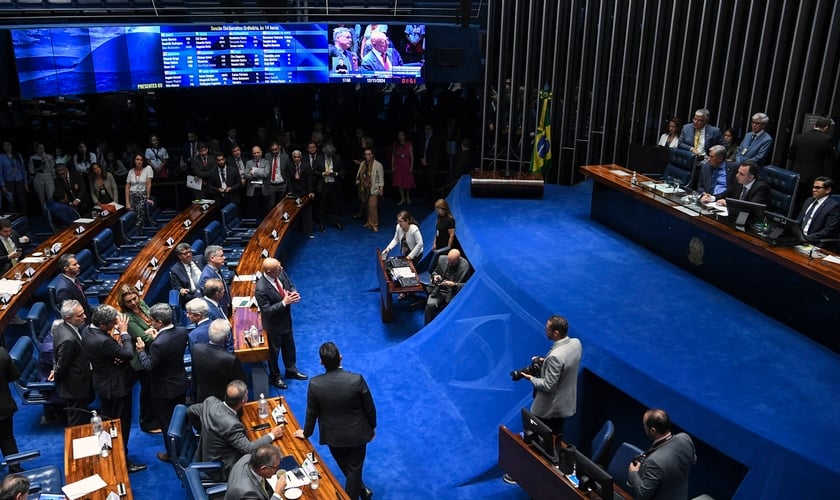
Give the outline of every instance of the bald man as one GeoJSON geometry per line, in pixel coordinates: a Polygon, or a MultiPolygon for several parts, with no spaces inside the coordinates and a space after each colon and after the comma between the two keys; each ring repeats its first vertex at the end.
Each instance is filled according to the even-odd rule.
{"type": "Polygon", "coordinates": [[[439,314],[460,290],[466,282],[470,267],[468,262],[457,249],[451,249],[446,256],[440,256],[436,268],[432,273],[432,289],[428,297],[425,309],[425,323],[427,324],[439,314]]]}
{"type": "Polygon", "coordinates": [[[269,375],[270,383],[281,389],[286,389],[287,385],[280,376],[278,360],[278,346],[285,368],[285,377],[300,380],[305,380],[309,377],[296,369],[296,350],[293,333],[291,313],[291,305],[300,302],[300,295],[284,270],[279,260],[272,258],[268,258],[263,261],[262,271],[263,275],[257,282],[255,293],[255,297],[260,309],[263,328],[267,332],[269,351],[269,375]]]}
{"type": "Polygon", "coordinates": [[[399,53],[390,47],[390,42],[386,34],[382,32],[376,31],[371,34],[370,42],[371,46],[371,50],[363,57],[361,66],[364,72],[374,72],[391,71],[394,66],[402,66],[403,64],[399,53]]]}

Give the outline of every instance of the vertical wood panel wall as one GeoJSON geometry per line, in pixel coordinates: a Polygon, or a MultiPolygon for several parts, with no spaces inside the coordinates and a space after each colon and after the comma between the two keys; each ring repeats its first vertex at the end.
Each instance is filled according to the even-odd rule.
{"type": "Polygon", "coordinates": [[[674,115],[687,124],[696,109],[706,107],[711,111],[711,123],[723,129],[734,128],[741,136],[749,130],[750,115],[762,111],[771,118],[767,130],[775,139],[770,163],[784,167],[791,138],[800,132],[805,114],[840,115],[840,2],[827,0],[576,0],[490,0],[489,7],[485,93],[484,169],[491,170],[528,170],[531,153],[531,140],[537,119],[537,93],[546,85],[554,92],[551,110],[553,167],[545,174],[548,182],[568,184],[581,180],[576,168],[583,164],[626,163],[630,143],[655,144],[668,116],[674,115]]]}

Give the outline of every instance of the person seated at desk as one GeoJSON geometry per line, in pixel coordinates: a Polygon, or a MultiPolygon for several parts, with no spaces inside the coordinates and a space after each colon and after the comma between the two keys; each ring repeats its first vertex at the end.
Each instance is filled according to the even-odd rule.
{"type": "Polygon", "coordinates": [[[24,476],[14,475],[7,475],[0,483],[0,498],[12,500],[27,500],[29,496],[30,483],[29,479],[24,476]]]}
{"type": "Polygon", "coordinates": [[[270,485],[267,480],[277,472],[282,458],[282,453],[278,448],[269,444],[261,446],[252,454],[246,454],[235,463],[231,469],[228,480],[228,487],[225,494],[225,500],[255,499],[262,500],[280,500],[284,498],[283,494],[286,484],[286,476],[282,475],[276,482],[271,495],[269,495],[270,485]]]}
{"type": "Polygon", "coordinates": [[[56,230],[62,230],[70,226],[76,219],[80,218],[80,214],[73,207],[68,204],[67,192],[63,190],[56,190],[53,199],[47,203],[46,209],[49,213],[53,224],[56,230]]]}
{"type": "Polygon", "coordinates": [[[462,257],[460,251],[452,248],[447,255],[439,258],[437,267],[432,274],[432,289],[429,293],[425,309],[425,325],[433,320],[449,303],[465,284],[470,267],[468,261],[462,257]]]}
{"type": "Polygon", "coordinates": [[[0,275],[4,274],[15,265],[17,264],[22,254],[19,244],[29,242],[28,238],[20,237],[17,232],[13,229],[10,221],[5,218],[0,218],[0,248],[0,275]]]}
{"type": "Polygon", "coordinates": [[[726,191],[718,195],[712,195],[705,193],[701,198],[701,202],[708,203],[715,201],[717,205],[725,206],[727,197],[755,203],[766,204],[770,199],[770,190],[769,186],[765,181],[757,179],[759,167],[754,161],[748,160],[739,165],[735,175],[736,182],[731,184],[726,191]]]}
{"type": "Polygon", "coordinates": [[[423,239],[417,222],[409,212],[403,210],[397,214],[397,223],[394,236],[390,243],[386,246],[382,253],[383,258],[387,257],[391,250],[399,245],[401,253],[409,260],[414,260],[422,256],[423,250],[423,239]]]}
{"type": "Polygon", "coordinates": [[[208,342],[195,344],[191,349],[192,361],[192,376],[195,389],[196,401],[201,402],[211,395],[223,400],[226,386],[234,380],[245,380],[245,374],[238,358],[230,349],[226,349],[226,344],[230,342],[231,334],[231,325],[229,321],[219,319],[209,322],[208,342]]]}
{"type": "MultiPolygon", "coordinates": [[[[831,197],[834,185],[834,180],[828,177],[821,176],[814,179],[812,190],[812,197],[804,202],[798,218],[803,233],[808,241],[814,244],[821,244],[825,240],[840,238],[840,203],[831,197]]],[[[836,242],[831,242],[831,251],[837,248],[836,242]]]]}
{"type": "Polygon", "coordinates": [[[255,452],[262,445],[270,444],[283,436],[285,425],[275,426],[265,435],[254,441],[248,439],[244,426],[237,415],[249,399],[246,383],[241,380],[235,380],[227,384],[224,401],[210,395],[204,402],[191,405],[186,411],[194,427],[198,428],[201,434],[200,445],[200,461],[220,461],[223,465],[223,477],[227,478],[231,467],[244,455],[255,452]]]}
{"type": "Polygon", "coordinates": [[[174,264],[170,270],[170,279],[171,289],[178,292],[181,303],[184,304],[197,297],[201,297],[201,289],[199,285],[202,269],[204,265],[202,256],[194,256],[190,244],[186,243],[179,243],[175,248],[178,261],[174,264]]]}
{"type": "Polygon", "coordinates": [[[721,145],[715,145],[710,148],[707,160],[701,166],[697,190],[701,194],[709,193],[712,195],[719,195],[723,193],[727,190],[730,177],[730,167],[726,160],[726,148],[721,145]]]}

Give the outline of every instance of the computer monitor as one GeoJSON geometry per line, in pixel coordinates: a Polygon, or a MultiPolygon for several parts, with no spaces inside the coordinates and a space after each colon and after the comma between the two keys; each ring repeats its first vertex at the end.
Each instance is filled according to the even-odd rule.
{"type": "Polygon", "coordinates": [[[770,212],[765,212],[765,216],[771,228],[770,232],[766,238],[772,245],[781,246],[791,246],[808,243],[798,221],[788,218],[781,214],[770,212]]]}
{"type": "Polygon", "coordinates": [[[555,437],[551,429],[543,422],[526,409],[522,407],[521,412],[524,436],[524,441],[538,451],[544,457],[553,464],[559,463],[559,458],[555,442],[555,437]]]}
{"type": "Polygon", "coordinates": [[[579,483],[578,488],[583,491],[594,492],[602,499],[610,499],[614,498],[613,491],[613,478],[608,472],[592,461],[585,455],[578,450],[575,450],[575,464],[576,473],[579,483]]]}
{"type": "Polygon", "coordinates": [[[744,226],[748,221],[750,217],[756,218],[761,217],[767,207],[766,204],[751,202],[734,198],[726,198],[726,205],[728,213],[728,222],[736,226],[744,226]]]}

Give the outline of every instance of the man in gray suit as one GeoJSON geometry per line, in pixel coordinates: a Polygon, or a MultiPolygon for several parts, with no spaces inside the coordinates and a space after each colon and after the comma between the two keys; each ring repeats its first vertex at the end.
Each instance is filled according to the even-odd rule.
{"type": "Polygon", "coordinates": [[[238,500],[243,499],[252,500],[268,500],[272,498],[283,498],[283,493],[286,483],[285,475],[279,478],[273,488],[273,495],[269,496],[268,490],[271,489],[267,479],[274,475],[278,469],[281,459],[280,449],[270,444],[261,446],[252,454],[247,454],[238,460],[231,469],[228,480],[228,485],[225,496],[225,500],[238,500]]]}
{"type": "Polygon", "coordinates": [[[245,194],[250,217],[262,217],[265,215],[264,208],[264,193],[267,192],[267,181],[269,163],[263,156],[263,152],[260,146],[254,146],[251,151],[253,159],[246,161],[244,175],[241,177],[245,184],[245,194]]]}
{"type": "Polygon", "coordinates": [[[440,256],[436,267],[431,276],[433,288],[429,293],[424,313],[425,324],[431,322],[449,303],[465,284],[470,267],[468,261],[462,257],[460,251],[456,249],[451,249],[446,256],[440,256]]]}
{"type": "Polygon", "coordinates": [[[326,368],[326,373],[315,377],[310,381],[307,394],[307,407],[304,427],[295,431],[295,437],[301,439],[313,435],[316,420],[319,424],[320,444],[327,444],[336,462],[346,477],[345,490],[351,500],[359,499],[368,500],[373,496],[373,492],[363,483],[362,475],[367,443],[374,439],[376,424],[376,411],[373,399],[365,380],[361,375],[345,371],[341,366],[341,356],[336,345],[331,342],[325,342],[319,349],[321,364],[326,368]]]}
{"type": "Polygon", "coordinates": [[[670,418],[663,409],[650,409],[644,413],[643,422],[646,433],[653,443],[641,461],[633,461],[629,466],[628,483],[637,499],[675,500],[688,498],[688,478],[691,466],[696,463],[696,452],[691,438],[685,433],[672,434],[670,428],[670,418]]]}
{"type": "Polygon", "coordinates": [[[54,352],[53,370],[50,379],[55,381],[58,390],[58,394],[64,401],[69,426],[81,425],[89,421],[86,408],[93,401],[92,374],[90,362],[82,345],[82,338],[81,333],[87,318],[83,307],[78,301],[71,299],[63,302],[61,306],[62,321],[55,327],[53,336],[54,352]]]}
{"type": "Polygon", "coordinates": [[[221,401],[214,396],[209,396],[204,402],[191,405],[186,411],[193,425],[201,430],[200,451],[202,461],[219,461],[223,463],[223,476],[227,477],[229,470],[244,454],[253,453],[262,445],[269,444],[283,436],[285,425],[274,426],[269,433],[254,441],[249,441],[244,427],[237,415],[248,399],[247,385],[242,380],[233,380],[226,388],[225,400],[221,401]]]}

